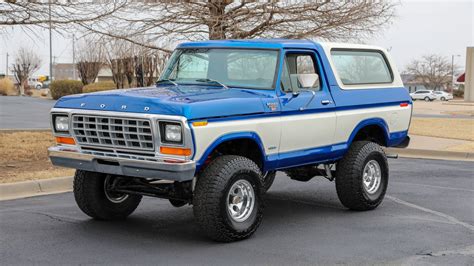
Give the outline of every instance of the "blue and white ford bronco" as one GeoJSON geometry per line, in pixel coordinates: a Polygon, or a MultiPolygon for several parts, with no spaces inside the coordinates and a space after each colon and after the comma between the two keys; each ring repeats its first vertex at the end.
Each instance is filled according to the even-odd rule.
{"type": "Polygon", "coordinates": [[[52,129],[58,144],[48,150],[53,165],[77,169],[74,179],[74,195],[79,208],[94,219],[109,220],[126,218],[136,209],[143,196],[166,198],[175,207],[192,204],[196,221],[208,237],[218,241],[233,241],[246,238],[254,233],[262,221],[265,193],[273,183],[277,171],[282,171],[293,180],[305,182],[316,176],[334,180],[338,196],[343,205],[349,209],[362,211],[376,208],[382,201],[387,188],[389,173],[387,158],[382,147],[407,147],[409,140],[407,134],[411,118],[412,100],[403,85],[394,63],[384,49],[374,46],[314,42],[307,40],[229,40],[182,43],[177,47],[155,86],[76,95],[60,98],[51,112],[52,129]]]}

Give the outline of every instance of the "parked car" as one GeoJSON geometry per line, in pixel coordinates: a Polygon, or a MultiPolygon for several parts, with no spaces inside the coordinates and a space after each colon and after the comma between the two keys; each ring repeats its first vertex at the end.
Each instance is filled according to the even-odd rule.
{"type": "Polygon", "coordinates": [[[45,89],[49,89],[49,88],[51,81],[49,80],[47,80],[42,83],[42,88],[45,89]]]}
{"type": "Polygon", "coordinates": [[[453,99],[453,95],[449,93],[442,91],[435,91],[433,92],[436,98],[436,100],[445,101],[451,100],[453,99]]]}
{"type": "Polygon", "coordinates": [[[42,88],[43,88],[43,86],[42,82],[41,82],[36,78],[29,78],[28,81],[28,85],[32,88],[34,88],[38,90],[42,88]]]}
{"type": "Polygon", "coordinates": [[[433,90],[421,90],[409,94],[413,100],[419,100],[432,101],[436,99],[436,95],[433,92],[433,90]]]}
{"type": "Polygon", "coordinates": [[[322,177],[335,182],[337,194],[343,205],[351,210],[364,211],[375,209],[383,200],[388,184],[389,165],[382,147],[406,147],[409,142],[408,131],[412,110],[412,101],[392,60],[384,49],[374,46],[326,43],[318,43],[308,40],[277,40],[213,41],[182,43],[175,50],[155,87],[121,90],[66,96],[59,99],[51,112],[52,125],[57,145],[49,148],[49,157],[54,165],[77,169],[74,179],[74,197],[80,209],[93,218],[103,220],[124,219],[135,210],[144,196],[168,199],[174,207],[192,204],[195,218],[203,233],[215,240],[227,242],[244,239],[252,235],[261,223],[264,209],[263,196],[273,183],[277,171],[283,171],[293,180],[306,182],[315,177],[322,177]]]}

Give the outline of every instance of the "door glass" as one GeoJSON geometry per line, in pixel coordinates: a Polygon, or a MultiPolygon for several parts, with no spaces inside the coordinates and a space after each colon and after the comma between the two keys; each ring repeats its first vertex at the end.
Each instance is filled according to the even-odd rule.
{"type": "Polygon", "coordinates": [[[288,53],[286,56],[285,64],[286,64],[288,73],[287,76],[289,80],[286,85],[286,87],[290,87],[293,89],[297,88],[299,89],[303,89],[320,90],[320,76],[317,70],[316,63],[314,58],[311,54],[288,53]]]}

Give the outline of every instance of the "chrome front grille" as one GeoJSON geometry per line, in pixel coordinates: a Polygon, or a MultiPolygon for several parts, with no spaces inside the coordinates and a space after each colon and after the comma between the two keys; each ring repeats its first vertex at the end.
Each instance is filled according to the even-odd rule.
{"type": "Polygon", "coordinates": [[[82,146],[94,146],[116,149],[148,151],[154,151],[155,147],[153,137],[151,121],[147,119],[117,117],[76,114],[72,116],[72,129],[77,142],[82,146]]]}

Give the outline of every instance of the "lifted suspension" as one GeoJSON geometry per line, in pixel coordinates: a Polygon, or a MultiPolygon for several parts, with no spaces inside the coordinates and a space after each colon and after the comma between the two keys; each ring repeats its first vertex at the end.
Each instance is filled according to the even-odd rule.
{"type": "Polygon", "coordinates": [[[182,182],[161,182],[161,180],[129,177],[117,176],[114,181],[112,185],[108,189],[112,192],[116,192],[130,194],[141,195],[166,199],[185,202],[186,203],[192,203],[192,181],[182,182]]]}

